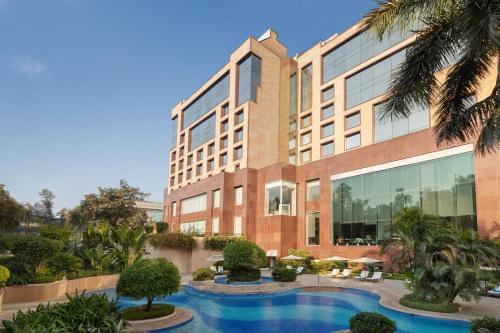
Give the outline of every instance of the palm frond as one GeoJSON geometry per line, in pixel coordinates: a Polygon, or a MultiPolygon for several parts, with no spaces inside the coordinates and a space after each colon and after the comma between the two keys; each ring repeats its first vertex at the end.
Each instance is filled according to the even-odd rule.
{"type": "Polygon", "coordinates": [[[500,151],[500,110],[498,104],[494,102],[493,96],[489,96],[488,101],[487,107],[484,108],[492,114],[483,123],[483,127],[477,140],[476,147],[476,152],[483,156],[489,153],[493,153],[496,151],[500,151]]]}

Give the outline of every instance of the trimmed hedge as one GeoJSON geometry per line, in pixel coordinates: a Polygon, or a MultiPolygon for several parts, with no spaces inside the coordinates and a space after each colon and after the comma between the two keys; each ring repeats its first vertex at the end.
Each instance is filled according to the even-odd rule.
{"type": "Polygon", "coordinates": [[[245,239],[241,237],[223,236],[210,236],[204,238],[204,247],[205,249],[216,250],[223,250],[227,245],[240,241],[245,239]]]}
{"type": "Polygon", "coordinates": [[[389,318],[381,314],[373,312],[360,312],[350,318],[349,322],[351,333],[391,333],[395,332],[397,328],[395,322],[389,318]]]}
{"type": "Polygon", "coordinates": [[[122,317],[126,320],[132,321],[137,320],[142,320],[158,318],[167,316],[175,312],[175,305],[165,304],[155,304],[150,311],[146,311],[144,306],[140,306],[128,308],[122,311],[122,317]]]}
{"type": "Polygon", "coordinates": [[[200,281],[213,280],[215,277],[216,273],[210,269],[208,268],[202,268],[195,270],[193,273],[193,280],[196,281],[200,281]]]}
{"type": "Polygon", "coordinates": [[[36,275],[28,278],[27,281],[30,284],[39,284],[50,283],[62,280],[64,276],[63,274],[43,274],[39,275],[36,275]]]}
{"type": "Polygon", "coordinates": [[[156,234],[148,236],[148,240],[153,247],[164,247],[176,249],[188,250],[192,250],[197,247],[196,241],[193,236],[177,232],[165,232],[167,233],[156,234]]]}
{"type": "Polygon", "coordinates": [[[7,267],[0,265],[0,289],[4,287],[5,287],[6,283],[9,279],[11,275],[9,270],[7,267]]]}
{"type": "Polygon", "coordinates": [[[415,309],[434,312],[451,313],[458,312],[459,309],[459,305],[455,303],[431,303],[423,301],[413,294],[407,294],[400,299],[400,304],[407,307],[415,309]]]}
{"type": "Polygon", "coordinates": [[[260,280],[261,276],[261,273],[259,269],[239,269],[237,270],[230,270],[227,275],[227,278],[229,282],[247,282],[256,281],[260,280]]]}
{"type": "Polygon", "coordinates": [[[273,269],[272,274],[273,280],[279,282],[293,282],[297,279],[297,274],[295,270],[285,268],[277,267],[273,269]]]}
{"type": "Polygon", "coordinates": [[[493,317],[487,316],[481,318],[472,320],[471,323],[471,333],[489,333],[500,332],[500,319],[497,319],[493,317]]]}

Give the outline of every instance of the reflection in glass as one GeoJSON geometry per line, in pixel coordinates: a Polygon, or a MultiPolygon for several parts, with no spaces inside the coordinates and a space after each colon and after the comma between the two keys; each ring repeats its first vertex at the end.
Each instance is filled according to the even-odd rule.
{"type": "Polygon", "coordinates": [[[296,184],[285,181],[280,180],[270,183],[266,184],[265,195],[265,215],[295,215],[295,198],[296,184]]]}

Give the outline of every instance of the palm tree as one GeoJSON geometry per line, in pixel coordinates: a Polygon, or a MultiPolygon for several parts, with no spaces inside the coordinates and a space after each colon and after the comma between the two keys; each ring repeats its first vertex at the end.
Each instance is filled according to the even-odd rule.
{"type": "Polygon", "coordinates": [[[113,229],[111,234],[112,242],[111,255],[115,263],[121,270],[132,265],[135,262],[143,257],[146,239],[146,234],[143,227],[137,227],[131,230],[128,226],[124,225],[119,228],[113,229]]]}
{"type": "Polygon", "coordinates": [[[469,140],[477,137],[476,152],[482,155],[500,150],[500,63],[499,59],[500,41],[500,2],[496,0],[381,0],[378,6],[363,18],[362,25],[380,38],[392,31],[408,31],[414,27],[417,20],[416,41],[407,48],[406,58],[391,83],[387,100],[382,111],[382,117],[407,117],[415,105],[438,105],[435,130],[438,144],[469,140]],[[497,69],[496,84],[488,96],[480,101],[472,101],[470,97],[474,94],[481,81],[487,74],[497,69]],[[445,67],[458,56],[458,60],[451,68],[442,87],[434,74],[445,67]]]}

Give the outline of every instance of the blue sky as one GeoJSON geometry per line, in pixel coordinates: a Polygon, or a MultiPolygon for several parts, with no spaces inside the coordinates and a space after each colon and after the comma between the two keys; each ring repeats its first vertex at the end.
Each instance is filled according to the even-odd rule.
{"type": "Polygon", "coordinates": [[[47,187],[54,192],[56,209],[76,206],[84,194],[96,191],[98,186],[116,186],[121,178],[151,194],[150,200],[161,201],[167,180],[167,157],[170,135],[169,109],[180,100],[186,98],[227,62],[230,53],[249,36],[259,37],[269,26],[276,30],[291,55],[306,49],[316,42],[351,26],[375,5],[371,0],[256,0],[242,1],[94,0],[0,0],[0,184],[5,184],[12,195],[22,202],[36,202],[40,188],[47,187]]]}

